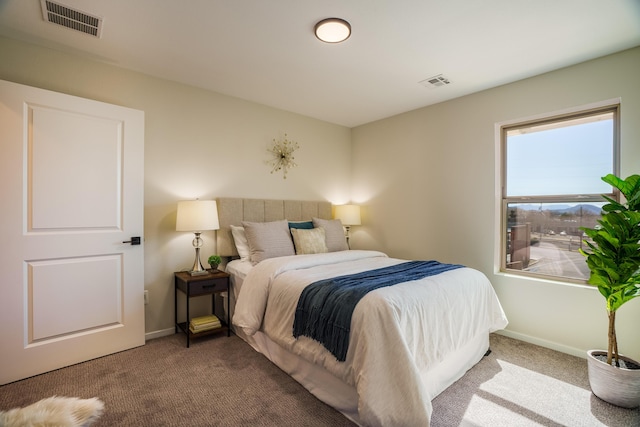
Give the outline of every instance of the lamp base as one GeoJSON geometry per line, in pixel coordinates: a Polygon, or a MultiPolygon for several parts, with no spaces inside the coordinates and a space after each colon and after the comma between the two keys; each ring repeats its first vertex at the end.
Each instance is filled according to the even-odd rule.
{"type": "Polygon", "coordinates": [[[204,269],[200,260],[200,248],[202,244],[202,241],[199,236],[200,232],[196,233],[196,237],[193,242],[195,249],[195,257],[194,264],[191,271],[188,272],[192,276],[208,275],[208,271],[204,269]]]}
{"type": "Polygon", "coordinates": [[[210,273],[206,270],[202,271],[189,271],[189,274],[192,276],[197,276],[206,275],[210,273]]]}
{"type": "Polygon", "coordinates": [[[345,230],[346,244],[347,242],[348,249],[350,249],[350,245],[349,241],[350,237],[350,227],[351,226],[348,225],[344,226],[345,230]]]}

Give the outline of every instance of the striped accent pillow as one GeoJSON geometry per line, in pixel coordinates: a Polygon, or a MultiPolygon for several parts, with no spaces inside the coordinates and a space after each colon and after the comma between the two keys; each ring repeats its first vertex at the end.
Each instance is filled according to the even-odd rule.
{"type": "Polygon", "coordinates": [[[306,254],[311,254],[324,253],[329,252],[325,242],[325,231],[323,228],[301,229],[291,228],[291,232],[296,252],[297,255],[306,254]]]}
{"type": "Polygon", "coordinates": [[[254,265],[265,259],[290,255],[295,255],[295,252],[288,225],[288,221],[282,220],[280,221],[266,222],[262,223],[256,222],[242,222],[249,246],[250,254],[250,260],[254,265]]]}

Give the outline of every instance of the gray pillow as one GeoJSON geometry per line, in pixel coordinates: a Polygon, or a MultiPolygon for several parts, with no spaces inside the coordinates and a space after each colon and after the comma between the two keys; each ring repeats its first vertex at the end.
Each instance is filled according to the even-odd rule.
{"type": "Polygon", "coordinates": [[[296,254],[291,237],[287,220],[280,221],[266,222],[261,223],[255,222],[242,222],[249,247],[250,255],[250,260],[254,265],[265,259],[296,254]]]}
{"type": "Polygon", "coordinates": [[[324,228],[326,244],[329,252],[341,251],[349,249],[347,244],[343,226],[340,219],[328,220],[317,218],[312,218],[313,223],[316,228],[320,227],[324,228]]]}

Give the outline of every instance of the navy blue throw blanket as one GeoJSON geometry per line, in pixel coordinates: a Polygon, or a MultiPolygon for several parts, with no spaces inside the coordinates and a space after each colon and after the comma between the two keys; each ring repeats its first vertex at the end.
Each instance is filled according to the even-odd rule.
{"type": "Polygon", "coordinates": [[[346,357],[350,335],[351,318],[356,305],[368,292],[380,288],[404,282],[417,280],[464,266],[460,265],[440,263],[436,261],[410,261],[404,263],[354,274],[317,281],[307,286],[301,294],[296,310],[293,329],[295,339],[302,335],[307,336],[321,343],[340,361],[344,361],[346,357]]]}

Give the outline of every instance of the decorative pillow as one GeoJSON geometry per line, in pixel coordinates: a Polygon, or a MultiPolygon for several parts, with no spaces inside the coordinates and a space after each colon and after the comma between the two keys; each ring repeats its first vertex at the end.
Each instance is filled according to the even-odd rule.
{"type": "Polygon", "coordinates": [[[250,251],[244,227],[231,225],[230,226],[235,245],[239,255],[242,260],[249,260],[250,256],[250,251]]]}
{"type": "Polygon", "coordinates": [[[289,221],[289,228],[292,229],[313,229],[314,227],[313,222],[311,221],[289,221]]]}
{"type": "Polygon", "coordinates": [[[254,222],[242,222],[248,242],[250,253],[249,259],[254,265],[265,259],[290,255],[295,255],[295,252],[288,225],[286,220],[260,223],[254,222]]]}
{"type": "Polygon", "coordinates": [[[314,227],[318,228],[321,227],[325,229],[325,235],[326,245],[329,252],[341,251],[349,249],[347,244],[343,226],[340,219],[328,220],[317,218],[312,218],[314,227]]]}
{"type": "Polygon", "coordinates": [[[295,246],[296,254],[311,254],[324,253],[328,252],[325,240],[325,231],[323,228],[301,229],[295,228],[291,228],[291,233],[293,237],[293,241],[295,246]]]}

